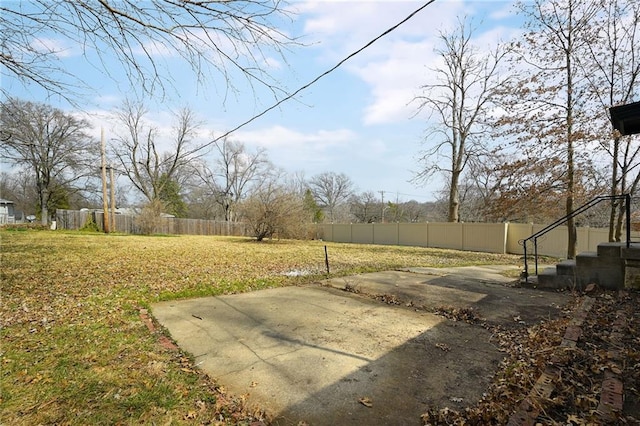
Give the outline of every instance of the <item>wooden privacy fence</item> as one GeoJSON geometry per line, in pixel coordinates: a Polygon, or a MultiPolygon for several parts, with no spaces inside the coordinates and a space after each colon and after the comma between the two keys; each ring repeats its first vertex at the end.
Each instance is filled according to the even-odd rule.
{"type": "MultiPolygon", "coordinates": [[[[240,236],[249,236],[247,226],[243,223],[195,219],[162,217],[158,219],[153,233],[164,234],[205,235],[240,236]]],[[[103,231],[103,213],[95,211],[56,210],[56,229],[78,230],[82,228],[91,220],[96,224],[99,230],[103,231]]],[[[135,234],[143,234],[142,230],[135,215],[115,214],[115,227],[112,232],[135,234]]]]}

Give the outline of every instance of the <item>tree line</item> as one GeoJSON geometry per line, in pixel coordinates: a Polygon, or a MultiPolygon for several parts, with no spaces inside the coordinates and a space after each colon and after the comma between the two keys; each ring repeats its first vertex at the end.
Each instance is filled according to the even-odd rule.
{"type": "MultiPolygon", "coordinates": [[[[437,200],[427,202],[407,201],[389,192],[385,202],[383,194],[369,190],[359,192],[347,174],[328,171],[307,178],[303,172],[287,173],[271,162],[265,149],[249,149],[241,142],[228,137],[212,142],[196,136],[203,126],[192,111],[183,108],[174,114],[171,138],[161,138],[159,131],[147,117],[148,113],[142,104],[126,102],[112,116],[120,130],[109,142],[108,163],[120,178],[115,183],[116,207],[136,206],[147,216],[166,214],[182,217],[248,223],[259,239],[272,236],[306,237],[306,224],[323,222],[364,223],[446,221],[449,215],[448,190],[443,189],[437,200]]],[[[89,135],[90,125],[86,120],[48,105],[11,98],[1,104],[0,119],[3,129],[12,135],[0,147],[3,158],[15,167],[0,174],[0,195],[15,202],[17,210],[36,214],[43,223],[48,223],[56,209],[102,208],[100,169],[100,143],[89,135]]],[[[460,217],[467,221],[492,221],[487,202],[477,185],[477,181],[465,180],[460,185],[460,217]]],[[[601,208],[583,219],[582,225],[603,226],[607,223],[606,213],[601,208]]]]}
{"type": "MultiPolygon", "coordinates": [[[[108,144],[107,163],[119,178],[115,181],[116,207],[136,205],[153,215],[170,214],[179,217],[249,223],[259,239],[275,235],[295,237],[304,236],[306,225],[313,222],[366,222],[439,220],[438,207],[433,203],[382,201],[372,190],[358,193],[353,182],[346,174],[329,171],[306,178],[303,172],[287,173],[271,162],[265,149],[250,149],[240,141],[229,138],[204,140],[198,135],[204,125],[190,109],[181,109],[174,113],[169,139],[148,118],[148,112],[142,103],[126,102],[111,115],[117,132],[108,144]]],[[[0,176],[0,193],[15,202],[18,210],[36,214],[45,225],[57,209],[103,208],[100,173],[100,142],[89,136],[90,126],[87,120],[45,104],[10,98],[1,104],[0,122],[4,131],[11,135],[0,147],[4,159],[14,166],[13,171],[4,171],[0,176]]]]}
{"type": "MultiPolygon", "coordinates": [[[[639,138],[622,135],[612,130],[607,108],[637,100],[640,51],[638,40],[640,4],[632,0],[535,0],[517,3],[518,16],[525,21],[525,29],[512,39],[484,48],[478,44],[477,27],[465,16],[452,31],[441,32],[435,51],[440,58],[413,99],[418,116],[425,115],[427,130],[414,183],[429,186],[435,173],[447,177],[440,199],[433,203],[378,202],[376,192],[357,193],[347,175],[330,171],[307,179],[300,174],[287,175],[269,162],[266,151],[250,151],[232,136],[200,143],[196,137],[201,125],[191,110],[176,111],[169,150],[159,142],[158,131],[145,120],[147,112],[141,103],[126,103],[114,114],[121,125],[109,160],[145,203],[162,202],[162,208],[181,216],[249,220],[249,214],[273,218],[287,212],[298,212],[306,220],[348,221],[423,220],[548,222],[562,216],[596,195],[635,194],[640,178],[639,138]]],[[[53,50],[39,48],[29,41],[47,31],[80,43],[88,61],[95,52],[109,51],[121,60],[121,72],[145,94],[152,95],[171,86],[171,77],[161,73],[152,54],[136,56],[133,51],[148,49],[148,42],[161,44],[184,60],[199,82],[207,75],[222,75],[231,91],[239,76],[279,97],[283,92],[260,64],[262,58],[298,43],[278,30],[277,22],[288,14],[283,4],[276,0],[247,0],[154,3],[155,10],[137,7],[136,2],[85,4],[63,0],[50,7],[49,2],[36,0],[26,9],[0,5],[0,21],[8,34],[1,59],[2,72],[73,101],[72,88],[82,87],[82,82],[54,77],[70,75],[53,50]],[[229,43],[216,43],[225,37],[229,43]]],[[[3,194],[29,194],[45,221],[52,207],[95,202],[96,144],[86,137],[87,123],[77,116],[40,104],[14,99],[3,91],[1,147],[4,160],[19,166],[9,179],[3,174],[3,194]]],[[[614,201],[605,212],[599,210],[580,220],[585,224],[608,222],[611,240],[621,240],[624,206],[614,201]]],[[[567,257],[575,256],[575,220],[569,219],[567,257]]],[[[270,228],[256,219],[256,228],[270,228]]],[[[121,78],[103,68],[107,77],[121,78]]]]}

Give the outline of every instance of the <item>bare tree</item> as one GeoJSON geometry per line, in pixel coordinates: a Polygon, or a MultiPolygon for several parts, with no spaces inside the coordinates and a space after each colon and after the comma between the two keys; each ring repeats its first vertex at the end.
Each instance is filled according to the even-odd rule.
{"type": "Polygon", "coordinates": [[[499,156],[487,155],[480,158],[475,158],[470,161],[461,182],[462,191],[461,216],[464,221],[483,221],[488,222],[497,220],[500,221],[504,218],[496,218],[489,214],[493,200],[498,196],[499,180],[495,171],[495,166],[501,164],[502,160],[499,156]]]}
{"type": "Polygon", "coordinates": [[[14,98],[10,98],[1,104],[0,120],[3,130],[10,136],[0,143],[0,152],[4,158],[13,164],[26,170],[32,174],[37,192],[42,224],[47,224],[49,219],[49,205],[55,190],[62,187],[68,188],[97,174],[97,147],[85,131],[90,127],[86,121],[44,104],[22,101],[14,98]]]}
{"type": "Polygon", "coordinates": [[[419,102],[418,111],[426,110],[435,121],[428,133],[425,144],[430,145],[420,154],[419,161],[423,165],[421,171],[415,176],[414,181],[421,182],[427,181],[435,172],[443,172],[449,177],[448,220],[452,222],[459,221],[460,197],[459,183],[462,174],[470,158],[482,154],[485,150],[483,139],[487,133],[484,119],[496,94],[504,82],[499,75],[499,66],[508,51],[500,45],[490,52],[481,52],[473,43],[474,29],[462,19],[457,27],[452,33],[440,33],[440,40],[443,47],[435,51],[443,61],[442,67],[431,70],[436,74],[437,82],[421,86],[424,94],[414,98],[419,102]],[[443,156],[445,160],[445,166],[439,161],[443,156]]]}
{"type": "Polygon", "coordinates": [[[432,203],[420,203],[414,200],[411,200],[403,203],[403,208],[405,212],[407,217],[407,221],[413,223],[427,221],[437,221],[437,219],[430,211],[430,207],[432,203]]]}
{"type": "Polygon", "coordinates": [[[0,4],[0,27],[2,31],[2,47],[0,61],[3,76],[15,77],[25,85],[34,84],[66,98],[84,83],[60,61],[62,50],[48,42],[59,40],[75,49],[81,50],[87,60],[108,76],[117,79],[107,58],[114,57],[133,87],[138,87],[148,94],[159,90],[164,92],[169,81],[158,61],[158,50],[180,57],[200,82],[213,75],[222,75],[229,89],[234,89],[232,75],[238,72],[251,83],[267,88],[275,94],[278,90],[274,83],[264,71],[264,65],[274,54],[281,56],[283,47],[295,41],[276,28],[275,21],[288,17],[279,0],[209,0],[191,1],[153,0],[142,2],[135,0],[110,1],[32,0],[28,2],[11,1],[0,4]]]}
{"type": "Polygon", "coordinates": [[[343,173],[325,172],[317,175],[311,178],[308,183],[311,191],[318,205],[328,212],[329,219],[332,223],[336,217],[336,209],[342,203],[346,202],[353,193],[354,184],[347,175],[343,173]]]}
{"type": "Polygon", "coordinates": [[[20,168],[10,173],[4,171],[0,173],[0,198],[7,199],[13,201],[16,212],[22,212],[23,219],[25,215],[30,215],[36,212],[36,208],[39,204],[37,191],[33,174],[24,168],[20,168]]]}
{"type": "Polygon", "coordinates": [[[194,218],[215,220],[220,219],[223,215],[220,205],[216,201],[216,194],[211,192],[206,186],[200,183],[199,177],[194,177],[194,179],[188,182],[185,186],[185,202],[187,206],[187,217],[194,218]]]}
{"type": "MultiPolygon", "coordinates": [[[[595,19],[590,23],[589,30],[591,34],[583,48],[584,53],[576,57],[590,86],[590,91],[595,94],[591,122],[593,126],[596,122],[601,127],[599,141],[602,148],[611,158],[611,172],[609,193],[613,196],[626,193],[634,194],[640,180],[640,174],[637,170],[640,165],[638,138],[633,136],[624,137],[617,133],[611,133],[611,125],[605,112],[608,107],[631,102],[637,96],[640,80],[640,3],[629,0],[609,0],[604,3],[595,19]]],[[[622,230],[622,222],[624,211],[621,201],[613,201],[611,207],[609,225],[609,241],[620,241],[622,230]]]]}
{"type": "Polygon", "coordinates": [[[381,203],[379,199],[373,191],[366,191],[360,194],[354,195],[349,200],[351,213],[355,218],[357,222],[366,223],[370,223],[380,221],[382,217],[382,209],[385,208],[381,203]]]}
{"type": "Polygon", "coordinates": [[[207,144],[195,142],[197,131],[200,125],[193,112],[186,108],[175,113],[175,122],[169,146],[163,148],[157,128],[145,121],[146,110],[141,103],[126,102],[116,113],[116,118],[125,130],[115,138],[114,154],[120,170],[128,179],[131,183],[149,202],[161,199],[161,195],[167,185],[180,184],[191,164],[206,152],[207,144]]]}
{"type": "Polygon", "coordinates": [[[312,213],[305,207],[303,199],[295,188],[282,183],[281,174],[276,172],[264,176],[260,184],[241,205],[242,217],[249,225],[254,237],[259,241],[276,236],[280,238],[291,238],[302,239],[308,236],[312,217],[312,213]]]}
{"type": "Polygon", "coordinates": [[[253,152],[249,152],[243,143],[233,141],[227,138],[213,142],[215,159],[211,167],[202,161],[196,169],[196,173],[200,185],[206,188],[208,194],[223,208],[225,221],[233,221],[237,218],[234,208],[247,194],[252,187],[263,179],[272,167],[264,149],[258,149],[253,152]]]}
{"type": "Polygon", "coordinates": [[[301,196],[304,197],[309,190],[306,175],[304,170],[300,170],[290,173],[286,177],[286,186],[290,188],[301,196]]]}
{"type": "MultiPolygon", "coordinates": [[[[595,16],[600,6],[600,0],[535,0],[520,4],[521,11],[527,19],[528,31],[520,42],[514,45],[517,59],[515,65],[522,71],[514,85],[505,88],[504,97],[508,112],[501,123],[508,125],[510,135],[516,142],[516,150],[520,158],[526,158],[543,164],[560,162],[563,166],[558,169],[561,173],[553,176],[561,178],[561,191],[564,197],[564,210],[567,215],[573,211],[579,196],[578,180],[576,171],[581,169],[581,163],[589,161],[588,151],[581,149],[591,139],[592,126],[585,118],[585,105],[590,102],[590,96],[582,70],[579,66],[578,57],[589,37],[589,24],[595,16]]],[[[576,231],[574,218],[567,219],[568,236],[567,257],[574,258],[576,254],[576,231]]]]}

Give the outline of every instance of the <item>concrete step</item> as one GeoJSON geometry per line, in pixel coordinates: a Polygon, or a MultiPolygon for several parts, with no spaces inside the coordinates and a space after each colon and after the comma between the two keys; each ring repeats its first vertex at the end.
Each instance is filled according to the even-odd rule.
{"type": "Polygon", "coordinates": [[[584,289],[589,284],[594,283],[604,288],[611,289],[619,289],[623,287],[624,283],[624,260],[618,257],[611,255],[615,252],[620,253],[620,246],[617,247],[617,251],[610,247],[605,249],[606,256],[601,256],[601,247],[607,244],[602,244],[598,246],[598,253],[590,252],[581,253],[576,256],[576,285],[578,289],[584,289]]]}
{"type": "Polygon", "coordinates": [[[538,274],[537,279],[537,288],[562,289],[573,286],[574,280],[573,275],[558,275],[557,268],[548,268],[538,274]]]}
{"type": "Polygon", "coordinates": [[[599,243],[596,252],[584,252],[577,255],[575,260],[566,260],[559,263],[554,268],[548,268],[537,275],[536,287],[544,288],[559,289],[570,287],[581,290],[591,283],[595,283],[601,287],[609,289],[622,289],[625,285],[625,279],[628,287],[640,287],[640,244],[636,244],[629,248],[626,247],[626,243],[599,243]],[[634,275],[630,274],[625,275],[625,262],[628,270],[634,266],[634,275]]]}
{"type": "Polygon", "coordinates": [[[621,256],[623,259],[625,267],[624,282],[624,288],[640,289],[640,244],[636,243],[631,243],[629,248],[623,247],[621,251],[621,256]]]}
{"type": "Polygon", "coordinates": [[[603,243],[599,243],[597,248],[597,252],[598,256],[604,258],[611,257],[616,258],[620,258],[621,254],[621,248],[626,247],[626,243],[616,242],[607,242],[603,243]]]}
{"type": "Polygon", "coordinates": [[[623,263],[623,259],[619,257],[600,257],[597,253],[593,252],[585,252],[577,255],[576,258],[576,266],[578,269],[587,268],[604,268],[608,267],[615,268],[620,267],[623,263]]]}
{"type": "Polygon", "coordinates": [[[626,244],[621,250],[621,257],[624,259],[640,260],[640,244],[636,243],[631,243],[629,248],[626,247],[626,244]]]}
{"type": "Polygon", "coordinates": [[[556,265],[556,271],[557,275],[571,276],[571,277],[575,276],[576,270],[576,260],[572,259],[562,261],[556,265]]]}

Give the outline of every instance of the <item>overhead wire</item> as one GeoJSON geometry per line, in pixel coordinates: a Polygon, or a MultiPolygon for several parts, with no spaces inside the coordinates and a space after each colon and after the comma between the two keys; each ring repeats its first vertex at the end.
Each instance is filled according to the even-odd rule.
{"type": "Polygon", "coordinates": [[[208,144],[212,144],[226,137],[263,116],[274,109],[278,108],[283,103],[290,100],[319,81],[319,80],[332,73],[346,62],[368,48],[382,38],[389,34],[408,21],[424,9],[437,0],[430,0],[415,10],[402,20],[371,40],[363,46],[350,54],[336,64],[336,65],[320,74],[312,80],[278,101],[269,107],[216,138],[208,144]]]}

